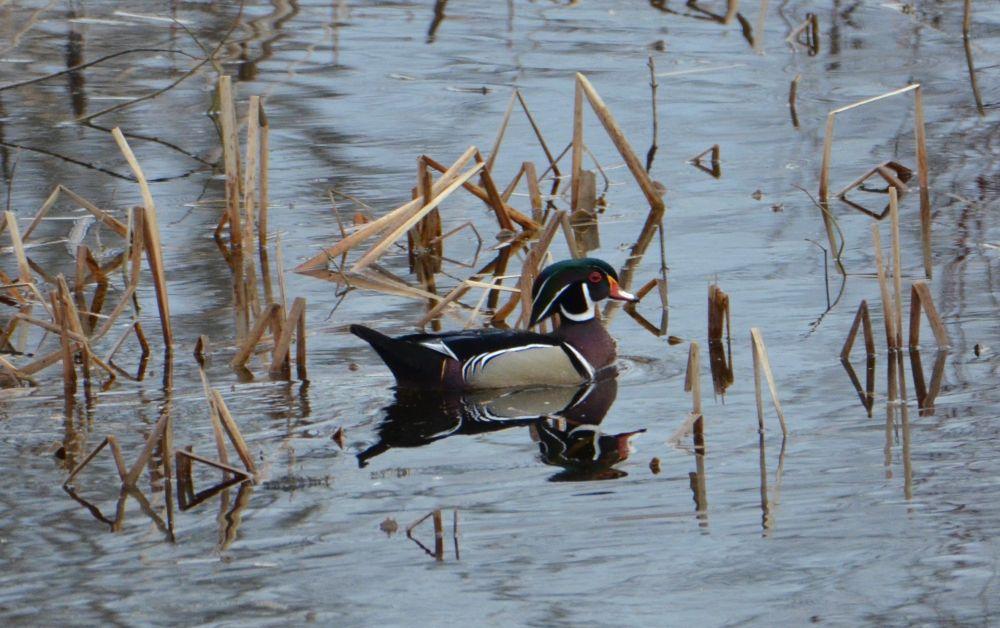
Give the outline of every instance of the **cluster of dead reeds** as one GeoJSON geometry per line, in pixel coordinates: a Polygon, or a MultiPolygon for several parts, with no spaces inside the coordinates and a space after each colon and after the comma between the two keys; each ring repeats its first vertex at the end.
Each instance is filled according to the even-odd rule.
{"type": "MultiPolygon", "coordinates": [[[[418,326],[432,325],[438,329],[442,315],[456,316],[465,326],[479,325],[484,311],[488,325],[525,327],[530,317],[530,287],[549,256],[549,249],[557,233],[561,232],[571,256],[580,258],[599,246],[598,217],[602,200],[597,192],[597,172],[584,168],[585,155],[590,154],[597,171],[603,170],[584,143],[584,102],[591,108],[649,203],[647,220],[620,275],[622,286],[629,290],[637,264],[662,226],[663,211],[662,189],[649,176],[610,111],[586,77],[576,75],[572,141],[557,157],[550,149],[522,93],[514,91],[488,157],[472,146],[448,166],[424,154],[417,159],[417,174],[410,201],[374,220],[361,220],[351,229],[341,226],[341,239],[298,266],[296,272],[336,283],[346,291],[361,288],[424,301],[427,311],[418,326]],[[492,259],[447,292],[440,292],[436,276],[450,260],[445,251],[446,240],[463,229],[476,230],[470,221],[442,234],[441,205],[449,196],[460,189],[483,202],[495,218],[500,242],[492,259]],[[511,116],[518,105],[526,117],[548,162],[543,171],[533,162],[523,161],[512,180],[503,186],[497,184],[494,168],[511,116]],[[417,275],[416,285],[380,266],[380,259],[405,237],[410,269],[417,275]],[[560,160],[568,153],[572,162],[569,189],[564,190],[560,160]],[[523,184],[528,205],[520,209],[515,207],[514,194],[523,184]],[[569,192],[569,209],[558,209],[561,192],[569,192]],[[470,292],[481,294],[475,302],[463,301],[470,292]],[[543,195],[542,182],[551,176],[551,185],[543,195]]],[[[626,310],[657,335],[666,334],[666,283],[664,266],[662,278],[649,281],[638,293],[643,297],[659,284],[663,316],[660,327],[652,325],[632,308],[626,310]]],[[[604,311],[607,316],[615,310],[613,305],[604,311]]]]}
{"type": "MultiPolygon", "coordinates": [[[[80,383],[89,402],[95,398],[94,386],[105,392],[120,378],[143,382],[151,349],[143,328],[138,290],[144,258],[152,279],[164,350],[163,388],[168,398],[154,427],[149,431],[136,462],[127,468],[117,436],[108,435],[78,463],[80,441],[66,442],[62,451],[70,473],[63,487],[114,529],[120,527],[125,499],[134,496],[159,525],[163,523],[136,485],[143,470],[156,458],[167,483],[167,521],[162,526],[172,538],[171,466],[176,468],[177,498],[181,509],[187,509],[236,484],[256,480],[256,466],[237,424],[218,390],[211,387],[201,369],[219,459],[213,460],[194,453],[192,446],[175,450],[169,399],[173,385],[174,334],[171,323],[167,276],[155,203],[144,173],[124,134],[117,128],[111,132],[139,186],[144,205],[127,210],[123,220],[62,185],[57,185],[23,232],[14,214],[8,211],[0,225],[0,235],[6,233],[17,270],[15,279],[0,271],[0,301],[13,309],[0,334],[0,366],[7,386],[38,385],[38,373],[61,363],[67,417],[71,414],[80,383]],[[90,213],[88,220],[77,220],[67,240],[74,246],[75,272],[68,278],[35,262],[29,255],[36,230],[61,199],[67,199],[90,213]],[[114,522],[74,492],[73,481],[106,446],[112,453],[122,488],[114,522]],[[196,493],[192,472],[195,462],[222,470],[222,482],[196,493]],[[96,221],[122,243],[102,241],[98,252],[83,244],[90,222],[96,221]],[[129,338],[134,336],[138,349],[137,366],[134,374],[118,364],[129,338]],[[244,468],[230,466],[225,442],[231,443],[244,468]],[[128,326],[119,324],[121,317],[132,316],[128,326]],[[115,285],[120,273],[122,286],[115,285]]],[[[249,378],[248,363],[260,355],[272,377],[288,378],[294,341],[297,377],[306,378],[305,300],[297,297],[288,309],[279,242],[275,240],[277,291],[273,287],[268,245],[268,124],[260,98],[251,97],[247,116],[244,159],[240,158],[237,121],[229,76],[221,78],[218,85],[218,112],[226,177],[225,209],[215,232],[216,242],[232,272],[235,329],[231,367],[249,378]]],[[[201,367],[209,356],[208,337],[200,336],[193,352],[201,367]]]]}

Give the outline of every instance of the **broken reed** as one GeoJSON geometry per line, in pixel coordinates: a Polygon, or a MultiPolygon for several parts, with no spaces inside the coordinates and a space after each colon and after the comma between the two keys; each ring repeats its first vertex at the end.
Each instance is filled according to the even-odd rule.
{"type": "Polygon", "coordinates": [[[823,220],[831,250],[839,264],[841,247],[836,238],[829,201],[829,172],[831,167],[834,124],[837,116],[847,111],[898,95],[912,92],[914,108],[915,157],[917,164],[918,183],[920,188],[920,214],[922,254],[925,274],[928,279],[932,276],[931,240],[931,212],[929,192],[929,178],[926,147],[926,136],[921,86],[917,82],[903,88],[895,90],[832,110],[828,115],[826,123],[818,194],[823,220]]]}

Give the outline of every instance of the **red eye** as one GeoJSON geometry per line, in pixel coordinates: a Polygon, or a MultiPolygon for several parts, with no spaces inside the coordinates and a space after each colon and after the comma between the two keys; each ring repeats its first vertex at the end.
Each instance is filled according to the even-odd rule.
{"type": "Polygon", "coordinates": [[[588,280],[592,283],[599,283],[603,278],[603,274],[598,271],[593,271],[588,275],[588,280]]]}

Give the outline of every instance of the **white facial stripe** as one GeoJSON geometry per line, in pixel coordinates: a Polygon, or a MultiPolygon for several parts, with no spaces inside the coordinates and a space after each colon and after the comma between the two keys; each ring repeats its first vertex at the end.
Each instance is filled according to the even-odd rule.
{"type": "Polygon", "coordinates": [[[420,345],[457,360],[459,359],[450,348],[441,340],[435,340],[431,341],[426,341],[419,343],[420,345]]]}
{"type": "Polygon", "coordinates": [[[576,314],[568,312],[563,306],[560,306],[560,311],[561,315],[575,322],[582,322],[590,320],[594,318],[594,316],[592,308],[581,314],[576,314]]]}
{"type": "MultiPolygon", "coordinates": [[[[538,320],[544,319],[548,314],[552,308],[559,300],[564,291],[569,288],[571,284],[567,284],[556,293],[539,316],[538,320]]],[[[541,294],[541,289],[539,292],[539,297],[541,294]]],[[[534,307],[534,301],[533,304],[534,307]]]]}

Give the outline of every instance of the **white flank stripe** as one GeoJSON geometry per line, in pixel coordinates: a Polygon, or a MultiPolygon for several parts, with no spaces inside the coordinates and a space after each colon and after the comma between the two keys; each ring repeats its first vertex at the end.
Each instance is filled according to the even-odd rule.
{"type": "Polygon", "coordinates": [[[594,369],[591,364],[587,361],[579,351],[568,342],[563,342],[562,346],[569,349],[584,367],[586,370],[588,379],[593,379],[594,373],[594,369]]]}

